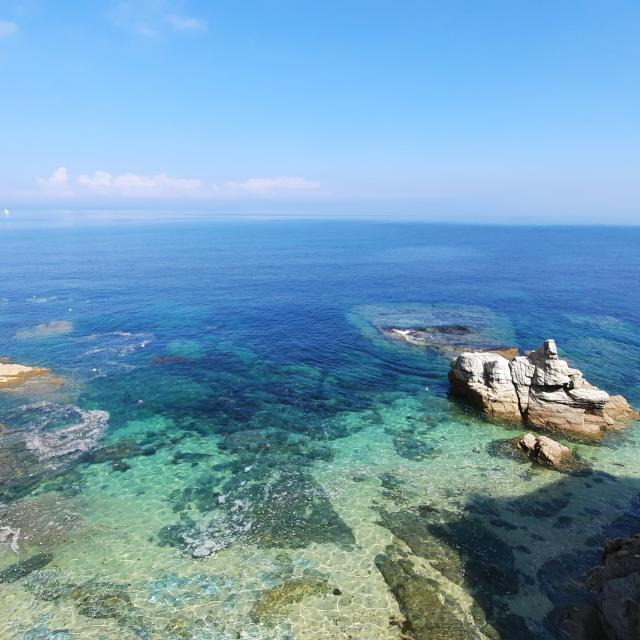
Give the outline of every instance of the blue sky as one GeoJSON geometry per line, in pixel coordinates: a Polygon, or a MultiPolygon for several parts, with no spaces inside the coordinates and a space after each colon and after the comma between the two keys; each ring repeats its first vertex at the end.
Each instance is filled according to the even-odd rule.
{"type": "Polygon", "coordinates": [[[299,1],[94,0],[90,1],[0,0],[0,206],[50,208],[179,208],[217,212],[297,212],[302,214],[414,216],[440,220],[594,222],[640,223],[640,2],[531,2],[299,1]]]}

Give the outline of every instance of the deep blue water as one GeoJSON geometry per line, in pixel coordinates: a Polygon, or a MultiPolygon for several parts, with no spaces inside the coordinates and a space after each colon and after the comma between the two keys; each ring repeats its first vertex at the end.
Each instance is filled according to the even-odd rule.
{"type": "MultiPolygon", "coordinates": [[[[575,443],[597,477],[569,477],[491,454],[491,443],[518,432],[479,421],[447,400],[447,356],[387,341],[371,325],[372,312],[456,308],[481,315],[503,341],[529,350],[550,336],[589,380],[640,405],[640,228],[491,227],[349,222],[271,222],[109,225],[61,229],[0,229],[0,353],[15,362],[46,367],[66,382],[61,386],[34,385],[0,395],[0,417],[11,458],[0,471],[4,522],[34,534],[20,543],[18,555],[51,554],[46,565],[13,582],[0,583],[0,629],[10,638],[186,637],[219,638],[394,638],[401,632],[388,619],[427,606],[433,593],[447,593],[446,637],[491,637],[480,618],[485,617],[503,639],[555,636],[548,612],[571,597],[575,575],[558,568],[563,554],[577,554],[587,566],[609,531],[634,524],[640,469],[636,428],[597,444],[575,443]],[[53,431],[93,411],[109,412],[108,431],[89,446],[111,446],[111,453],[38,461],[14,443],[18,435],[35,428],[53,431]],[[399,597],[390,584],[401,563],[380,564],[395,553],[405,553],[416,570],[401,576],[419,595],[399,597]],[[493,553],[508,555],[497,577],[488,570],[493,553]],[[430,499],[435,515],[421,522],[418,507],[430,499]],[[545,516],[521,505],[553,503],[545,516]],[[46,529],[58,518],[65,535],[46,529]],[[56,332],[37,326],[62,321],[56,332]],[[33,464],[34,474],[14,473],[33,464]],[[425,587],[423,574],[440,587],[425,587]],[[469,618],[473,605],[485,613],[469,618]]],[[[0,544],[0,570],[18,560],[8,544],[0,544]]],[[[412,634],[423,637],[414,617],[412,634]]]]}

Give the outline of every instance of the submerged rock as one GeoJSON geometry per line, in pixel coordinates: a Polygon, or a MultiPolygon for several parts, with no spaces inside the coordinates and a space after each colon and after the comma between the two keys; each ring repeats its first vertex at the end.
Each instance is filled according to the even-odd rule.
{"type": "Polygon", "coordinates": [[[510,361],[498,354],[490,353],[464,352],[452,361],[449,377],[452,393],[466,400],[489,417],[514,422],[523,422],[535,428],[555,429],[578,435],[594,436],[636,418],[638,414],[622,396],[612,396],[587,382],[579,370],[571,368],[566,361],[559,358],[555,341],[549,339],[538,349],[523,356],[518,356],[510,361]]]}
{"type": "Polygon", "coordinates": [[[35,328],[22,330],[17,332],[16,337],[20,339],[44,337],[69,333],[73,330],[73,324],[67,320],[56,320],[49,323],[44,323],[38,324],[35,328]]]}
{"type": "Polygon", "coordinates": [[[111,619],[132,631],[136,637],[149,638],[149,631],[145,624],[139,609],[133,605],[130,597],[124,587],[115,584],[91,582],[73,588],[68,594],[68,598],[72,601],[80,614],[91,619],[111,619]]]}
{"type": "Polygon", "coordinates": [[[458,353],[466,351],[490,351],[511,359],[517,356],[518,352],[517,347],[490,344],[482,333],[470,327],[461,325],[436,325],[429,326],[405,328],[388,326],[379,328],[386,337],[407,342],[413,345],[434,349],[446,353],[458,353]]]}
{"type": "Polygon", "coordinates": [[[48,553],[39,553],[11,565],[0,571],[0,583],[11,583],[16,581],[49,564],[54,557],[48,553]]]}
{"type": "MultiPolygon", "coordinates": [[[[405,618],[405,622],[402,626],[403,636],[417,640],[479,640],[485,637],[476,626],[466,619],[463,612],[458,610],[455,603],[450,601],[442,591],[436,581],[417,572],[409,556],[394,545],[389,545],[386,549],[386,553],[378,555],[375,559],[376,566],[382,575],[405,618]]],[[[478,621],[483,626],[487,625],[483,615],[478,621]]],[[[484,628],[484,633],[493,631],[489,637],[495,637],[495,631],[484,628]]]]}
{"type": "Polygon", "coordinates": [[[26,434],[25,439],[26,448],[32,451],[42,460],[63,457],[75,457],[94,449],[106,431],[109,419],[109,413],[101,410],[92,410],[86,411],[76,408],[80,420],[74,424],[50,431],[40,430],[35,430],[26,434]]]}
{"type": "Polygon", "coordinates": [[[204,478],[201,487],[188,487],[183,494],[184,499],[195,500],[205,515],[197,523],[183,512],[180,524],[164,526],[159,535],[160,544],[178,547],[199,558],[213,555],[224,548],[241,541],[268,548],[302,548],[314,543],[333,543],[344,548],[352,548],[355,543],[354,534],[333,508],[329,497],[310,475],[296,469],[281,469],[275,475],[272,468],[262,469],[260,463],[255,463],[221,484],[219,492],[213,489],[220,480],[204,478]],[[205,495],[198,495],[202,489],[205,495]]]}
{"type": "Polygon", "coordinates": [[[255,606],[252,613],[253,617],[267,623],[274,622],[281,618],[285,617],[290,606],[312,596],[326,595],[330,590],[326,579],[322,577],[310,576],[288,581],[264,592],[262,596],[255,606]]]}
{"type": "Polygon", "coordinates": [[[545,436],[537,436],[531,433],[526,433],[518,442],[518,446],[535,461],[553,466],[559,466],[567,459],[571,457],[571,452],[569,448],[554,440],[545,436]]]}

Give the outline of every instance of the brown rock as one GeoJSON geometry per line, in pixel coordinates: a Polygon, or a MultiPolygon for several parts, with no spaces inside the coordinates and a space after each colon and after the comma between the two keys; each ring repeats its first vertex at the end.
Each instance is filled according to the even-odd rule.
{"type": "Polygon", "coordinates": [[[639,418],[640,414],[632,408],[623,396],[620,395],[610,396],[604,408],[604,416],[615,422],[623,422],[635,420],[639,418]]]}
{"type": "Polygon", "coordinates": [[[569,448],[554,440],[545,436],[537,436],[531,433],[527,433],[519,440],[518,445],[524,451],[534,460],[541,463],[553,466],[560,466],[566,459],[571,457],[571,452],[569,448]]]}
{"type": "Polygon", "coordinates": [[[47,369],[4,362],[0,364],[0,388],[9,388],[19,386],[31,378],[50,374],[47,369]]]}

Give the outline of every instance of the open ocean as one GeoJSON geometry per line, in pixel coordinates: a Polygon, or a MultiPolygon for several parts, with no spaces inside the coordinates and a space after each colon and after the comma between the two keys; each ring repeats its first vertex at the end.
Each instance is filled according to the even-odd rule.
{"type": "Polygon", "coordinates": [[[448,399],[448,355],[388,340],[378,330],[380,317],[481,324],[496,340],[530,350],[553,336],[562,352],[591,382],[640,406],[640,228],[496,227],[360,222],[247,222],[137,223],[61,228],[16,228],[0,220],[0,354],[18,363],[48,367],[64,384],[32,380],[19,390],[0,390],[0,526],[20,533],[0,543],[0,637],[9,640],[141,639],[400,640],[403,630],[417,639],[556,639],[552,608],[587,598],[582,586],[607,537],[640,532],[640,432],[638,423],[597,443],[562,440],[581,456],[586,472],[567,475],[503,453],[500,445],[524,430],[485,422],[448,399]],[[86,451],[50,457],[33,443],[72,426],[86,451]]]}

